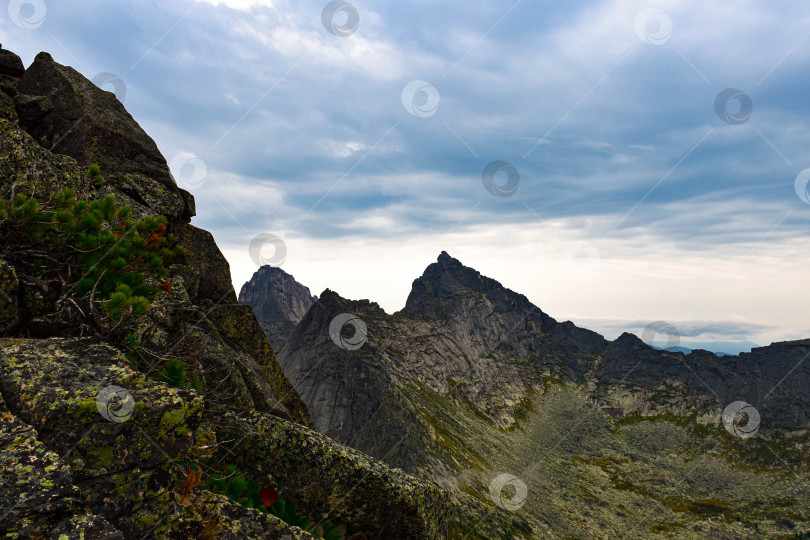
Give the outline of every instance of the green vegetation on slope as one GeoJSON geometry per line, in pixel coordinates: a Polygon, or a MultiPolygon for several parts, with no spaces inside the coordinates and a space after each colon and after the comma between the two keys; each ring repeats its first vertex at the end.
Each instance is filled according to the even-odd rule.
{"type": "MultiPolygon", "coordinates": [[[[0,228],[5,241],[0,249],[0,256],[14,267],[21,282],[37,300],[29,303],[29,317],[48,315],[57,312],[68,315],[73,307],[83,324],[89,322],[85,310],[93,314],[96,324],[103,329],[118,323],[127,315],[139,316],[145,313],[154,297],[169,286],[159,281],[168,275],[165,264],[185,254],[173,234],[167,233],[167,218],[148,216],[140,220],[133,219],[130,207],[117,205],[112,195],[93,200],[68,188],[62,188],[43,201],[23,193],[17,193],[8,201],[0,199],[0,228]],[[104,316],[97,314],[97,303],[102,305],[104,316]]],[[[104,182],[97,165],[89,167],[87,175],[96,185],[104,182]]]]}
{"type": "MultiPolygon", "coordinates": [[[[616,420],[592,404],[580,386],[549,381],[543,393],[534,393],[519,401],[521,413],[517,427],[505,430],[481,418],[472,405],[454,395],[441,395],[424,386],[410,386],[404,389],[409,399],[418,406],[432,436],[431,452],[437,459],[458,471],[454,478],[459,505],[455,537],[480,538],[690,538],[713,535],[731,535],[736,538],[792,538],[796,532],[810,527],[810,487],[801,473],[809,462],[806,450],[761,438],[743,440],[731,436],[719,423],[700,423],[697,415],[660,414],[653,416],[634,415],[616,420]],[[503,473],[514,475],[528,488],[526,496],[517,509],[499,508],[491,494],[492,479],[503,473]]],[[[506,501],[516,493],[504,490],[506,501]]]]}

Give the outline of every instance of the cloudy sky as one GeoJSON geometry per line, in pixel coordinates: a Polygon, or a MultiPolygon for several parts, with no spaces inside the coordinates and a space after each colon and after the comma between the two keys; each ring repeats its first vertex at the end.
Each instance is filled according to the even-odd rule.
{"type": "Polygon", "coordinates": [[[403,307],[412,282],[442,250],[521,293],[558,320],[569,319],[615,338],[624,328],[640,335],[650,322],[665,321],[686,345],[716,341],[767,342],[810,337],[809,230],[810,130],[810,5],[739,1],[733,6],[700,2],[589,1],[583,2],[388,1],[375,3],[267,0],[175,0],[171,2],[107,0],[4,0],[0,14],[0,42],[30,63],[41,49],[117,94],[164,153],[179,184],[196,195],[198,214],[193,223],[212,232],[229,261],[237,291],[262,262],[280,265],[317,294],[328,287],[349,298],[371,298],[391,313],[403,307]]]}

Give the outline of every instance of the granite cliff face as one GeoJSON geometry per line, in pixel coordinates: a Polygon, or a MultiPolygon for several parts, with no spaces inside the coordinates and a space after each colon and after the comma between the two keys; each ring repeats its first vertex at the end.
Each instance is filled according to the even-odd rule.
{"type": "MultiPolygon", "coordinates": [[[[611,342],[570,322],[558,322],[527,300],[444,253],[415,281],[404,310],[389,316],[375,302],[347,300],[326,289],[300,322],[279,355],[280,364],[307,405],[318,430],[350,446],[447,487],[464,508],[458,521],[478,524],[470,534],[484,538],[517,535],[527,537],[588,536],[588,530],[611,536],[653,537],[683,527],[685,537],[707,535],[767,536],[780,530],[765,513],[753,512],[748,525],[716,525],[713,518],[737,516],[758,498],[779,509],[779,493],[773,486],[808,495],[808,484],[803,475],[785,481],[780,475],[807,460],[810,365],[803,361],[810,353],[810,340],[775,344],[738,356],[719,356],[699,350],[686,355],[657,350],[628,333],[611,342]],[[735,440],[720,420],[726,405],[743,400],[760,410],[762,420],[757,439],[735,440]],[[530,492],[525,509],[510,516],[492,495],[492,480],[506,471],[517,476],[530,492]],[[689,475],[691,461],[706,461],[708,470],[687,489],[680,485],[679,475],[689,475]],[[335,321],[362,322],[364,339],[351,340],[358,323],[343,323],[346,336],[335,332],[335,321]],[[751,491],[743,496],[731,492],[722,475],[751,491]],[[708,500],[716,501],[704,516],[699,510],[708,500]],[[665,471],[654,481],[651,463],[665,471]],[[773,482],[767,490],[758,483],[765,476],[773,482]],[[688,489],[697,489],[701,496],[690,496],[688,489]]],[[[791,505],[790,520],[807,523],[810,516],[791,505]]]]}
{"type": "Polygon", "coordinates": [[[311,295],[309,289],[296,281],[293,277],[279,268],[270,266],[262,266],[241,288],[238,299],[239,304],[250,306],[257,318],[260,326],[269,340],[273,350],[277,352],[285,344],[295,327],[299,323],[313,303],[317,301],[317,297],[311,295]]]}
{"type": "Polygon", "coordinates": [[[280,364],[312,412],[316,429],[413,472],[431,461],[421,441],[429,435],[415,407],[405,396],[412,385],[468,403],[493,423],[506,429],[515,423],[515,406],[530,392],[542,386],[540,375],[545,372],[582,383],[607,343],[600,335],[565,322],[560,324],[520,295],[467,267],[443,252],[414,284],[404,310],[389,317],[376,303],[349,301],[326,289],[317,305],[313,305],[278,356],[280,364]],[[340,313],[355,313],[368,327],[368,341],[357,351],[338,347],[325,330],[340,313]]]}
{"type": "MultiPolygon", "coordinates": [[[[101,90],[77,72],[41,52],[27,70],[15,54],[0,49],[0,192],[4,238],[0,253],[0,529],[7,537],[112,538],[316,538],[298,527],[230,499],[201,481],[228,463],[244,471],[243,480],[270,487],[316,522],[336,521],[367,538],[446,538],[447,495],[434,484],[406,475],[308,429],[312,422],[309,411],[282,371],[251,308],[237,303],[228,264],[209,233],[189,224],[195,212],[193,196],[177,187],[156,145],[112,94],[101,90]],[[67,254],[48,252],[47,238],[65,231],[56,224],[72,220],[70,210],[45,223],[47,235],[27,236],[25,215],[13,210],[18,194],[50,202],[62,188],[71,188],[88,205],[111,196],[115,205],[131,207],[132,219],[166,216],[161,234],[172,234],[185,253],[172,262],[149,308],[141,317],[129,312],[119,320],[98,314],[104,303],[74,286],[81,277],[62,271],[58,263],[67,254]],[[87,173],[92,162],[101,165],[103,182],[87,173]],[[199,390],[188,387],[193,377],[199,390]]],[[[81,232],[99,226],[92,219],[80,222],[81,232]]]]}

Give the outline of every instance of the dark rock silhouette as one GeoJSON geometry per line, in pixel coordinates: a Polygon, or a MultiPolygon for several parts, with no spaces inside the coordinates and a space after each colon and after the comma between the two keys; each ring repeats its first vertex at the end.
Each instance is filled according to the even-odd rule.
{"type": "Polygon", "coordinates": [[[23,63],[19,56],[12,52],[4,49],[2,49],[2,45],[0,45],[0,76],[5,76],[18,79],[22,76],[25,70],[23,63]]]}

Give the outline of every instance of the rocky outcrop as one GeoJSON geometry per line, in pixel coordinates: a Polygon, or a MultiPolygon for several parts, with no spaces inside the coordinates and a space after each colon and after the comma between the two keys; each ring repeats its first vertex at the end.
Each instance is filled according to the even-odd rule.
{"type": "Polygon", "coordinates": [[[344,523],[349,530],[363,533],[368,540],[408,539],[423,538],[438,539],[447,537],[449,501],[446,493],[431,482],[417,479],[396,469],[392,469],[353,449],[333,443],[323,435],[268,415],[256,412],[238,415],[228,414],[219,423],[218,438],[241,440],[240,447],[234,452],[237,464],[260,482],[271,479],[281,484],[298,486],[297,490],[289,495],[297,507],[318,521],[327,520],[344,523]]]}
{"type": "Polygon", "coordinates": [[[72,68],[56,63],[48,53],[40,53],[25,71],[18,84],[19,94],[47,97],[53,108],[39,120],[24,124],[27,131],[44,147],[55,152],[73,157],[82,167],[97,162],[109,179],[138,184],[147,178],[173,188],[171,192],[178,193],[167,164],[154,142],[140,127],[113,93],[102,90],[72,68]]]}
{"type": "Polygon", "coordinates": [[[192,503],[180,496],[183,478],[175,462],[182,458],[189,459],[203,412],[203,399],[192,390],[168,387],[128,368],[120,352],[105,344],[86,339],[0,340],[0,383],[4,402],[0,400],[0,457],[4,487],[0,492],[4,509],[0,519],[0,530],[16,537],[69,535],[73,538],[94,538],[171,537],[194,538],[217,530],[217,538],[243,538],[246,531],[254,530],[254,537],[282,539],[315,537],[286,525],[278,519],[241,506],[221,496],[199,489],[192,503]]]}
{"type": "Polygon", "coordinates": [[[260,268],[241,288],[238,299],[239,303],[250,306],[255,314],[274,351],[278,351],[287,342],[295,327],[299,323],[313,303],[317,301],[317,297],[312,296],[308,288],[300,284],[290,275],[279,268],[267,265],[260,268]]]}
{"type": "MultiPolygon", "coordinates": [[[[210,234],[188,223],[194,212],[193,197],[176,186],[156,145],[126,111],[113,94],[102,90],[71,68],[59,65],[47,53],[41,53],[20,79],[9,86],[0,87],[0,94],[14,100],[20,123],[0,119],[0,194],[8,202],[15,193],[29,193],[43,200],[65,186],[94,199],[111,194],[119,205],[130,205],[136,218],[164,215],[169,219],[169,227],[186,251],[185,260],[171,266],[171,292],[160,297],[147,316],[127,330],[157,356],[169,352],[184,359],[192,369],[190,375],[201,377],[205,390],[224,392],[218,401],[212,394],[211,401],[246,410],[271,411],[307,425],[310,421],[307,410],[280,369],[271,348],[264,341],[230,332],[226,337],[217,326],[255,328],[255,318],[249,310],[224,308],[228,306],[239,308],[231,282],[229,266],[210,234]],[[48,102],[54,106],[38,122],[24,120],[28,104],[48,102]],[[99,162],[106,182],[97,186],[85,176],[86,164],[99,162]],[[226,391],[214,381],[230,380],[226,391]],[[216,324],[211,320],[216,310],[216,324]]],[[[63,322],[62,318],[42,315],[59,307],[43,301],[30,286],[18,287],[16,325],[6,330],[6,335],[22,334],[39,337],[76,335],[84,331],[81,325],[63,322]]]]}
{"type": "Polygon", "coordinates": [[[19,56],[12,52],[7,50],[0,49],[0,76],[6,76],[15,79],[19,79],[25,71],[23,63],[19,56]]]}
{"type": "Polygon", "coordinates": [[[337,501],[323,498],[320,481],[345,487],[346,500],[392,500],[389,505],[354,510],[343,503],[338,514],[348,522],[363,525],[369,538],[383,538],[388,522],[442,536],[443,496],[436,486],[393,472],[306,430],[311,423],[309,411],[284,374],[251,308],[237,303],[228,264],[210,234],[189,224],[195,206],[192,196],[176,187],[156,146],[115,99],[70,68],[58,64],[43,52],[18,80],[4,75],[0,85],[0,194],[5,202],[0,226],[19,232],[5,212],[16,194],[24,193],[45,200],[64,187],[91,201],[111,195],[118,206],[129,205],[134,219],[167,216],[166,234],[173,234],[186,253],[172,260],[157,295],[143,316],[132,316],[115,325],[101,324],[86,306],[95,306],[64,283],[75,276],[32,274],[26,256],[3,249],[0,264],[0,352],[0,438],[3,486],[0,530],[12,537],[43,536],[109,538],[136,537],[305,539],[314,537],[273,517],[234,502],[188,481],[186,466],[220,452],[223,461],[239,454],[235,439],[216,440],[216,434],[227,432],[222,418],[237,418],[245,436],[283,425],[284,437],[250,443],[262,450],[261,458],[241,448],[244,469],[267,466],[276,446],[285,453],[285,467],[305,473],[287,476],[277,469],[272,486],[301,505],[327,515],[323,506],[337,501]],[[165,371],[174,360],[182,360],[186,374],[170,379],[165,371]],[[90,162],[100,162],[105,182],[86,174],[90,162]],[[192,378],[199,380],[204,398],[186,386],[192,378]],[[353,488],[348,483],[361,478],[366,468],[370,479],[353,488]],[[181,385],[177,388],[156,381],[157,377],[181,385]],[[365,514],[376,509],[385,510],[378,518],[365,514]],[[337,464],[348,476],[338,477],[337,464]]]}

